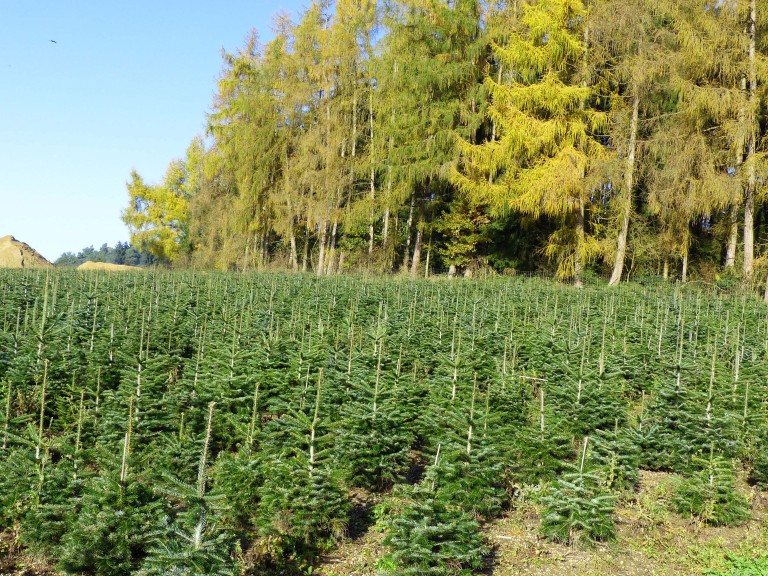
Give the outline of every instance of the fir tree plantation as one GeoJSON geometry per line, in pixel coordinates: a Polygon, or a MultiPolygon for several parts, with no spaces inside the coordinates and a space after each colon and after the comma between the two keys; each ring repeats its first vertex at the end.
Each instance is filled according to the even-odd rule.
{"type": "Polygon", "coordinates": [[[278,17],[273,40],[261,44],[255,31],[242,48],[226,56],[205,135],[194,139],[182,159],[171,161],[164,181],[149,185],[134,171],[129,182],[130,203],[123,214],[134,244],[171,263],[223,270],[282,268],[325,275],[348,270],[402,271],[413,276],[484,268],[541,272],[581,284],[586,273],[605,276],[613,286],[629,276],[661,275],[687,279],[739,278],[754,289],[763,289],[768,277],[768,206],[765,201],[765,82],[767,5],[764,0],[345,0],[312,2],[296,22],[278,17]]]}
{"type": "MultiPolygon", "coordinates": [[[[0,271],[0,572],[14,574],[228,574],[423,575],[517,574],[545,560],[507,565],[493,531],[518,510],[534,520],[528,540],[633,557],[659,573],[754,574],[766,566],[751,555],[768,541],[762,491],[768,484],[768,387],[768,308],[757,298],[669,285],[574,288],[540,280],[435,281],[285,274],[233,274],[157,271],[115,273],[28,269],[0,271]],[[689,548],[634,550],[622,526],[633,508],[644,516],[637,528],[655,542],[677,521],[695,539],[689,548]],[[373,543],[354,570],[343,571],[327,559],[359,540],[373,543]],[[738,541],[705,548],[706,535],[725,526],[738,541]],[[663,554],[688,559],[685,572],[664,569],[663,554]],[[665,477],[664,489],[649,496],[642,478],[665,477]]],[[[638,575],[617,567],[589,574],[638,575]]]]}

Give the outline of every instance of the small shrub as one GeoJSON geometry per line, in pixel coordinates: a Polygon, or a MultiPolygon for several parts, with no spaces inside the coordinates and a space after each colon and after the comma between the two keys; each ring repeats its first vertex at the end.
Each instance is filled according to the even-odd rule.
{"type": "Polygon", "coordinates": [[[604,489],[599,475],[585,472],[566,473],[553,483],[549,493],[542,498],[543,507],[541,530],[544,536],[552,540],[567,544],[580,543],[590,545],[599,542],[611,541],[615,539],[615,526],[612,515],[615,507],[615,498],[604,489]]]}
{"type": "Polygon", "coordinates": [[[482,559],[488,551],[484,544],[479,524],[470,514],[451,502],[447,497],[434,491],[428,483],[401,490],[399,495],[402,500],[399,507],[385,522],[386,536],[383,543],[392,551],[380,561],[378,567],[381,574],[389,576],[415,576],[428,575],[451,576],[468,576],[482,564],[482,559]]]}
{"type": "Polygon", "coordinates": [[[712,526],[737,525],[749,520],[750,515],[750,508],[746,497],[735,488],[735,479],[732,467],[727,463],[721,460],[712,460],[706,468],[679,480],[675,487],[675,493],[672,501],[675,508],[680,514],[688,514],[697,518],[712,526]]]}

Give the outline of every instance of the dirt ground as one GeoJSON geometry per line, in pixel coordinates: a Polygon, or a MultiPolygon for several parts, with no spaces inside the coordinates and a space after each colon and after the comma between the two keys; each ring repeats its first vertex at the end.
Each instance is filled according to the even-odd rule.
{"type": "MultiPolygon", "coordinates": [[[[743,486],[752,499],[753,517],[749,522],[737,527],[710,527],[691,519],[681,517],[669,509],[668,503],[671,492],[671,476],[663,473],[641,471],[640,485],[636,494],[622,502],[616,509],[617,542],[587,549],[550,543],[539,535],[539,511],[535,505],[522,503],[485,527],[492,553],[484,573],[493,576],[689,576],[702,573],[706,568],[722,568],[727,552],[733,552],[747,557],[763,555],[768,548],[768,495],[743,486]]],[[[384,535],[373,528],[349,540],[326,558],[318,573],[327,576],[375,576],[377,559],[386,552],[381,543],[384,535]]]]}
{"type": "MultiPolygon", "coordinates": [[[[616,508],[617,542],[588,549],[555,544],[539,536],[539,511],[536,505],[522,501],[500,518],[484,527],[491,553],[481,574],[488,576],[689,576],[702,574],[708,568],[722,568],[729,551],[743,557],[763,556],[768,549],[768,492],[760,492],[745,485],[740,486],[751,499],[753,514],[751,520],[741,526],[729,527],[710,527],[670,511],[671,474],[641,471],[639,490],[616,508]]],[[[382,544],[383,534],[372,522],[370,511],[381,498],[361,491],[352,495],[354,513],[350,522],[348,538],[324,558],[322,564],[312,573],[324,576],[375,576],[377,560],[387,553],[382,544]]],[[[24,556],[8,533],[0,533],[0,576],[53,576],[58,573],[50,567],[24,556]]]]}
{"type": "Polygon", "coordinates": [[[17,268],[40,267],[50,267],[53,265],[30,246],[25,243],[19,241],[12,236],[8,235],[0,238],[0,268],[17,268]]]}
{"type": "Polygon", "coordinates": [[[118,271],[130,271],[143,270],[140,268],[131,266],[108,263],[87,261],[76,268],[79,270],[95,270],[118,271]]]}

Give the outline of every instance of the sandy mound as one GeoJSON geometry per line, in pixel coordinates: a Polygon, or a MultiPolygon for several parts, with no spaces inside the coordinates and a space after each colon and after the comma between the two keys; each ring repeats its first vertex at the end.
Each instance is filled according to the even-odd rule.
{"type": "Polygon", "coordinates": [[[12,235],[0,237],[0,268],[17,268],[52,267],[52,264],[36,251],[28,245],[15,239],[12,235]]]}
{"type": "Polygon", "coordinates": [[[132,266],[98,262],[88,261],[76,267],[79,270],[96,270],[119,271],[124,271],[139,270],[139,268],[132,266]]]}

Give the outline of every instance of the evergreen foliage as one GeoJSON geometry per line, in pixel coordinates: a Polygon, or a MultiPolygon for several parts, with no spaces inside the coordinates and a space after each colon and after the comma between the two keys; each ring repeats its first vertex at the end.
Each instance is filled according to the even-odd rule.
{"type": "Polygon", "coordinates": [[[579,543],[588,545],[615,539],[616,533],[614,521],[612,516],[616,502],[615,498],[602,483],[600,474],[585,469],[589,438],[585,438],[580,467],[561,475],[551,486],[548,492],[542,499],[543,506],[541,532],[548,538],[568,545],[579,543]]]}
{"type": "Polygon", "coordinates": [[[673,501],[675,507],[680,513],[694,516],[708,524],[718,526],[741,524],[750,518],[751,510],[746,498],[735,486],[735,477],[733,466],[724,459],[711,457],[703,469],[679,480],[677,484],[673,501]]]}
{"type": "Polygon", "coordinates": [[[388,511],[390,518],[385,522],[387,533],[384,543],[393,551],[379,563],[383,573],[409,575],[427,574],[440,575],[469,575],[481,565],[483,556],[487,552],[477,521],[461,507],[451,503],[450,498],[432,488],[428,482],[400,492],[395,508],[388,511]]]}
{"type": "Polygon", "coordinates": [[[379,568],[392,573],[472,573],[486,561],[485,526],[525,494],[539,494],[542,533],[565,543],[607,541],[614,533],[612,506],[636,488],[640,466],[683,473],[672,503],[682,514],[715,525],[744,522],[749,508],[735,481],[743,472],[762,483],[768,313],[760,300],[703,288],[627,285],[611,291],[587,285],[583,290],[523,278],[449,282],[272,274],[204,274],[159,270],[113,275],[102,272],[7,270],[0,275],[0,529],[27,551],[67,573],[292,573],[312,571],[348,533],[355,536],[373,521],[364,502],[375,502],[389,551],[379,568]]]}

